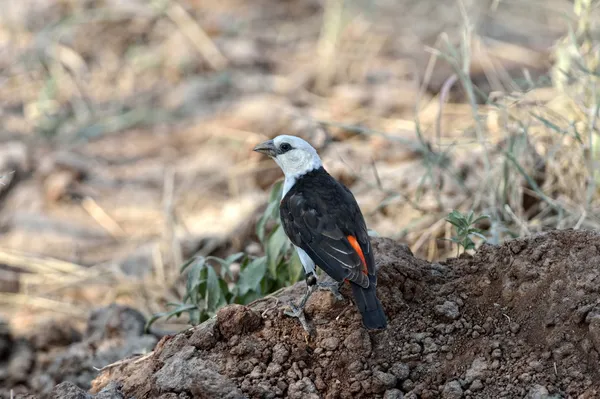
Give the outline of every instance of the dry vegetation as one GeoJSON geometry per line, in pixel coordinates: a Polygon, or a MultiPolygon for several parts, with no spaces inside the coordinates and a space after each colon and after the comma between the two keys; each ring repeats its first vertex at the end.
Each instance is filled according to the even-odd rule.
{"type": "Polygon", "coordinates": [[[491,243],[552,228],[598,228],[600,224],[598,160],[599,35],[598,1],[472,1],[457,2],[320,0],[201,1],[30,0],[5,4],[0,31],[0,203],[0,309],[17,331],[27,330],[39,317],[65,315],[82,321],[93,307],[115,301],[131,305],[148,315],[164,310],[165,302],[181,300],[184,288],[177,267],[193,253],[223,256],[235,252],[261,253],[253,228],[266,202],[268,187],[281,176],[274,165],[250,152],[256,141],[282,133],[299,134],[319,147],[328,169],[352,188],[376,233],[406,241],[416,255],[432,260],[445,258],[456,250],[447,240],[454,233],[444,218],[453,209],[491,215],[485,234],[491,243]]]}

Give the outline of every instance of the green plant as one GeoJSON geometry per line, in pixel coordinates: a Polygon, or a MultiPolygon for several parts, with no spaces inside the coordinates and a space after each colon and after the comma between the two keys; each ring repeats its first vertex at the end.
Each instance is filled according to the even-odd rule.
{"type": "Polygon", "coordinates": [[[285,234],[279,220],[278,210],[282,191],[282,182],[276,182],[270,193],[267,207],[257,224],[256,233],[266,255],[255,257],[242,253],[235,253],[224,259],[212,256],[193,256],[181,266],[180,273],[187,273],[186,291],[181,303],[170,302],[166,305],[172,309],[154,315],[148,320],[147,329],[157,320],[163,318],[167,319],[187,314],[191,325],[198,324],[213,316],[222,306],[233,303],[246,304],[298,281],[302,274],[302,265],[285,234]],[[239,274],[235,277],[231,266],[239,261],[239,274]]]}
{"type": "Polygon", "coordinates": [[[476,236],[486,241],[486,239],[481,230],[475,227],[476,224],[482,220],[489,219],[489,215],[482,215],[476,218],[473,211],[470,211],[466,216],[456,210],[454,210],[444,219],[455,227],[456,231],[456,235],[450,238],[450,240],[458,245],[457,250],[457,256],[460,246],[464,247],[464,251],[475,248],[475,244],[471,237],[476,236]]]}

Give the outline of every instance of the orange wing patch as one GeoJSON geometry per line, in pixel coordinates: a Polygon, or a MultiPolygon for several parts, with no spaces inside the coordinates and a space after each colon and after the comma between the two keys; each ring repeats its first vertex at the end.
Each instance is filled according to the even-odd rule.
{"type": "Polygon", "coordinates": [[[352,247],[358,254],[362,261],[363,266],[363,270],[362,271],[365,275],[368,274],[367,264],[362,250],[355,237],[350,235],[347,238],[352,247]]]}

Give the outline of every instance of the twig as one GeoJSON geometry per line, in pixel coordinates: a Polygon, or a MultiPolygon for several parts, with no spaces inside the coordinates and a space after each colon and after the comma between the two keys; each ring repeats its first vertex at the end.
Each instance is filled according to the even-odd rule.
{"type": "Polygon", "coordinates": [[[145,360],[151,357],[154,353],[154,351],[152,351],[145,355],[138,357],[128,358],[119,360],[113,363],[107,365],[100,368],[94,367],[93,366],[94,370],[101,372],[105,370],[109,369],[122,365],[122,364],[131,363],[135,364],[145,360]]]}
{"type": "Polygon", "coordinates": [[[80,276],[84,276],[88,274],[88,270],[80,265],[52,258],[45,258],[28,255],[24,253],[16,251],[8,251],[0,249],[0,263],[39,273],[55,273],[57,272],[76,275],[80,276]]]}
{"type": "Polygon", "coordinates": [[[441,148],[441,141],[442,119],[444,105],[448,99],[449,93],[451,89],[458,79],[458,75],[454,74],[444,82],[440,91],[439,98],[439,107],[437,116],[436,121],[436,135],[438,148],[441,148]]]}
{"type": "Polygon", "coordinates": [[[228,60],[220,51],[203,29],[177,1],[171,1],[165,13],[179,28],[184,35],[188,38],[197,49],[204,59],[213,69],[218,71],[226,68],[228,64],[228,60]]]}
{"type": "Polygon", "coordinates": [[[531,233],[527,226],[525,222],[524,222],[514,213],[509,204],[505,204],[504,207],[505,210],[511,217],[521,228],[522,229],[524,234],[521,235],[530,235],[531,233]]]}
{"type": "Polygon", "coordinates": [[[30,306],[58,313],[62,313],[73,317],[84,318],[88,316],[88,311],[82,308],[63,302],[46,298],[32,296],[23,294],[13,293],[0,293],[0,302],[9,303],[7,304],[15,305],[30,306]]]}
{"type": "Polygon", "coordinates": [[[125,232],[115,220],[101,207],[97,203],[93,198],[87,196],[81,201],[81,205],[86,212],[104,229],[115,238],[119,238],[124,236],[127,234],[125,232]]]}
{"type": "Polygon", "coordinates": [[[318,72],[315,85],[316,90],[321,93],[325,92],[328,88],[335,70],[336,63],[334,61],[336,49],[339,40],[339,36],[341,29],[344,0],[326,0],[324,10],[322,27],[317,46],[317,53],[319,56],[321,66],[318,72]]]}

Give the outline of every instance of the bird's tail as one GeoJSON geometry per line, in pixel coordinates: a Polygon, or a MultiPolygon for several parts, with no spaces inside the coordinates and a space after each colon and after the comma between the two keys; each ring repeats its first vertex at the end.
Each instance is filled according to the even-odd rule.
{"type": "Polygon", "coordinates": [[[350,283],[354,296],[355,302],[362,316],[364,326],[368,329],[382,329],[387,327],[387,319],[382,306],[376,295],[376,282],[372,280],[368,288],[364,288],[354,283],[350,283]]]}

